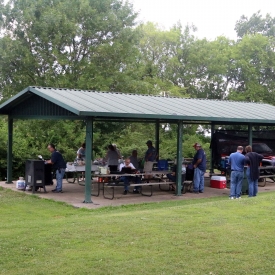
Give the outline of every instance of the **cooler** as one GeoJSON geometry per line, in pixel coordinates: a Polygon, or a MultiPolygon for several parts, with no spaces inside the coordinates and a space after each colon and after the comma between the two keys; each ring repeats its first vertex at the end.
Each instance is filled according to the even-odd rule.
{"type": "Polygon", "coordinates": [[[215,188],[222,189],[226,188],[226,177],[222,176],[212,176],[210,182],[210,187],[215,188]]]}

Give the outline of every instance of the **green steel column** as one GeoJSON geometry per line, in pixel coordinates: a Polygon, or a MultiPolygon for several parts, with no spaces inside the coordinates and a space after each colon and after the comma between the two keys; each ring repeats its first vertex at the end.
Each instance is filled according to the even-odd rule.
{"type": "Polygon", "coordinates": [[[181,195],[182,175],[182,150],[183,132],[183,123],[184,122],[180,121],[178,123],[177,143],[177,165],[176,184],[176,195],[179,196],[181,195]]]}
{"type": "Polygon", "coordinates": [[[91,141],[91,160],[94,160],[93,147],[93,139],[94,141],[93,136],[94,122],[92,119],[92,126],[91,141]]]}
{"type": "Polygon", "coordinates": [[[91,196],[91,174],[92,154],[92,146],[93,126],[93,119],[89,117],[88,117],[86,121],[86,146],[85,165],[85,200],[82,202],[87,203],[92,203],[91,196]]]}
{"type": "Polygon", "coordinates": [[[253,139],[252,129],[252,125],[250,122],[248,125],[248,141],[249,145],[253,146],[252,145],[253,139]]]}
{"type": "Polygon", "coordinates": [[[155,124],[155,148],[158,154],[158,158],[156,159],[159,159],[159,134],[160,124],[158,120],[155,124]]]}
{"type": "MultiPolygon", "coordinates": [[[[210,174],[214,174],[213,163],[213,151],[211,146],[210,153],[210,174]]],[[[215,126],[212,122],[211,124],[211,140],[212,142],[212,137],[214,133],[215,129],[215,126]]]]}
{"type": "Polygon", "coordinates": [[[6,182],[7,184],[12,183],[12,163],[13,155],[12,157],[13,149],[12,151],[13,133],[13,118],[12,120],[9,116],[8,121],[8,140],[7,157],[7,180],[6,182]]]}

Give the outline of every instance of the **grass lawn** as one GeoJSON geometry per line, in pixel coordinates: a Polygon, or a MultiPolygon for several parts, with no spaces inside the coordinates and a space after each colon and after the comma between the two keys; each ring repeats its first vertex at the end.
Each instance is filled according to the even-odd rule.
{"type": "Polygon", "coordinates": [[[261,194],[257,197],[252,199],[230,200],[226,197],[196,200],[188,200],[96,209],[97,210],[77,209],[65,204],[39,198],[34,195],[28,195],[0,188],[0,274],[33,274],[135,274],[210,274],[215,275],[222,274],[275,274],[275,192],[261,194]]]}

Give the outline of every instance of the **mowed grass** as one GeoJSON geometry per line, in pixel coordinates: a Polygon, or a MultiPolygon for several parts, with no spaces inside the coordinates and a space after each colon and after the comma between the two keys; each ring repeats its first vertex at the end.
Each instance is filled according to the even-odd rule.
{"type": "Polygon", "coordinates": [[[167,202],[96,209],[98,210],[77,209],[65,204],[39,198],[33,195],[28,195],[0,188],[0,213],[1,217],[0,234],[0,274],[117,274],[230,274],[275,274],[275,193],[264,193],[253,199],[243,198],[239,200],[229,200],[225,197],[167,202]]]}

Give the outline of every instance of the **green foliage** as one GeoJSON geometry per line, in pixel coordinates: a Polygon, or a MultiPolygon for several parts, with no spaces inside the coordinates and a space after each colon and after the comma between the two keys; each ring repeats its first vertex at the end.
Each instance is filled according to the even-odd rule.
{"type": "Polygon", "coordinates": [[[135,50],[132,46],[136,38],[136,33],[133,28],[136,15],[133,11],[131,5],[117,0],[85,0],[81,1],[75,0],[57,0],[53,1],[43,0],[14,0],[7,3],[2,9],[1,17],[2,21],[1,27],[4,37],[0,39],[0,87],[4,98],[11,96],[11,90],[18,92],[24,88],[31,85],[103,90],[113,91],[117,89],[123,64],[127,64],[129,58],[134,55],[135,50]]]}
{"type": "Polygon", "coordinates": [[[235,85],[231,87],[232,89],[228,97],[230,99],[257,102],[264,102],[272,104],[275,104],[274,83],[275,78],[273,73],[275,65],[275,61],[274,44],[273,40],[260,34],[244,36],[236,45],[234,53],[236,71],[235,69],[235,85]]]}
{"type": "Polygon", "coordinates": [[[260,13],[260,11],[259,11],[255,13],[249,18],[247,16],[243,15],[241,17],[236,23],[235,27],[238,37],[242,38],[243,37],[248,34],[252,35],[259,34],[266,36],[274,37],[275,35],[275,18],[272,18],[270,14],[266,14],[264,18],[260,13]]]}
{"type": "MultiPolygon", "coordinates": [[[[124,92],[168,96],[219,99],[242,100],[275,104],[275,54],[274,19],[269,15],[262,17],[260,13],[256,13],[249,19],[244,16],[235,24],[239,40],[233,41],[221,36],[212,41],[205,39],[197,39],[194,34],[196,30],[195,26],[177,24],[167,31],[152,23],[136,25],[136,14],[128,1],[112,0],[36,0],[11,0],[0,4],[0,86],[1,100],[4,101],[30,85],[124,92]]],[[[49,156],[45,146],[50,142],[55,143],[67,160],[74,160],[77,149],[85,139],[85,121],[16,121],[14,131],[14,159],[15,176],[23,175],[25,158],[34,158],[39,154],[49,156]]],[[[154,124],[133,124],[121,122],[103,123],[94,123],[93,148],[94,157],[104,157],[108,143],[116,143],[124,156],[130,155],[133,149],[137,149],[141,158],[147,148],[145,142],[149,139],[155,140],[154,124]]],[[[185,125],[184,132],[183,155],[191,158],[194,153],[192,146],[195,142],[201,142],[209,157],[209,138],[204,136],[204,127],[200,133],[196,126],[185,125]]],[[[176,142],[177,130],[175,125],[169,125],[169,132],[164,126],[160,131],[160,158],[174,158],[176,154],[176,142]]],[[[6,158],[7,130],[6,119],[0,121],[0,133],[4,146],[0,150],[0,177],[4,179],[6,172],[6,158]]]]}

